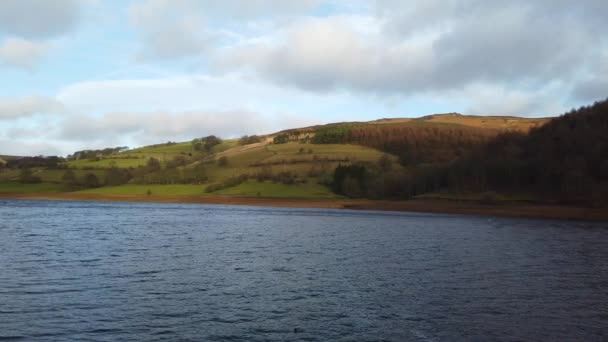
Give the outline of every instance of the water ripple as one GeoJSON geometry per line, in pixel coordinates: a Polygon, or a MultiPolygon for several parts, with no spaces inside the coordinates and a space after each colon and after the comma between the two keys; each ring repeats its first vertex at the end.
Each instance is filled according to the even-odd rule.
{"type": "Polygon", "coordinates": [[[0,200],[0,341],[72,341],[76,340],[165,341],[372,341],[570,340],[601,341],[608,338],[608,225],[595,223],[336,210],[244,207],[174,204],[29,201],[0,200]]]}

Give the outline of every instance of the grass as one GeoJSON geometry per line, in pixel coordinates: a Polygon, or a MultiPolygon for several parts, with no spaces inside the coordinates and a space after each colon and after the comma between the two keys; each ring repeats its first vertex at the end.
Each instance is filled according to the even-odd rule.
{"type": "MultiPolygon", "coordinates": [[[[249,196],[253,197],[258,196],[264,197],[287,198],[340,198],[326,187],[315,183],[287,185],[279,183],[248,181],[237,186],[212,193],[212,195],[240,196],[249,196]]],[[[128,185],[90,189],[73,192],[79,194],[116,195],[147,195],[149,190],[151,195],[158,196],[184,196],[209,195],[204,192],[205,185],[183,185],[128,185]]]]}
{"type": "MultiPolygon", "coordinates": [[[[41,170],[35,173],[35,175],[41,178],[43,182],[62,182],[62,178],[67,170],[61,169],[47,169],[45,170],[41,170]]],[[[106,174],[106,170],[90,170],[72,169],[78,180],[84,180],[85,175],[91,173],[96,175],[100,181],[104,181],[106,174]]]]}
{"type": "Polygon", "coordinates": [[[289,143],[268,146],[268,150],[274,154],[268,161],[293,158],[298,159],[310,159],[311,163],[314,157],[334,159],[344,158],[348,158],[352,160],[365,161],[376,161],[384,154],[377,150],[363,146],[347,144],[311,144],[289,143]],[[300,153],[300,149],[303,149],[303,153],[300,153]],[[307,153],[311,150],[311,154],[307,153]]]}
{"type": "Polygon", "coordinates": [[[532,127],[539,126],[547,122],[547,118],[524,118],[512,117],[490,116],[451,115],[434,115],[423,119],[418,119],[421,121],[425,121],[435,123],[442,123],[457,124],[467,126],[490,129],[505,129],[526,132],[532,127]]]}
{"type": "Polygon", "coordinates": [[[174,195],[179,196],[204,195],[204,185],[185,185],[181,184],[173,185],[130,185],[115,186],[113,187],[106,187],[84,190],[75,192],[75,193],[107,195],[147,195],[149,190],[152,195],[164,195],[169,196],[174,195]]]}
{"type": "MultiPolygon", "coordinates": [[[[207,173],[211,181],[217,181],[242,174],[256,174],[261,170],[263,165],[271,165],[273,172],[292,172],[304,178],[315,162],[315,158],[322,160],[341,160],[375,162],[384,154],[380,151],[363,146],[343,144],[311,144],[287,143],[285,144],[273,144],[265,145],[261,144],[254,147],[239,147],[231,149],[219,154],[227,157],[229,163],[227,167],[220,167],[215,164],[207,164],[207,173]],[[258,164],[262,166],[251,166],[258,164]],[[309,149],[313,153],[308,153],[309,149]],[[299,152],[302,148],[303,153],[299,152]]],[[[332,170],[339,162],[331,161],[329,166],[332,170]]]]}
{"type": "MultiPolygon", "coordinates": [[[[464,201],[482,201],[487,193],[475,192],[464,192],[460,193],[452,192],[437,192],[435,193],[428,193],[416,196],[415,197],[416,199],[439,200],[464,201]]],[[[511,194],[505,193],[501,193],[497,194],[493,194],[497,202],[536,202],[538,199],[528,194],[516,193],[511,194]]]]}
{"type": "Polygon", "coordinates": [[[98,161],[84,159],[78,160],[70,161],[66,163],[70,168],[78,168],[76,169],[91,168],[97,169],[104,168],[109,168],[113,166],[121,168],[125,168],[136,167],[146,165],[148,158],[142,155],[143,156],[133,156],[138,158],[137,159],[120,157],[110,157],[101,159],[98,161]]]}
{"type": "Polygon", "coordinates": [[[4,183],[0,183],[0,193],[56,193],[61,192],[63,188],[61,184],[48,183],[25,184],[17,182],[6,182],[4,183]]]}
{"type": "Polygon", "coordinates": [[[331,192],[329,188],[312,182],[305,184],[298,184],[288,185],[280,183],[265,182],[247,181],[237,186],[221,190],[213,193],[217,195],[236,196],[264,197],[287,198],[340,198],[340,197],[331,192]]]}
{"type": "Polygon", "coordinates": [[[0,182],[3,182],[17,180],[19,176],[20,172],[19,170],[11,169],[6,169],[2,171],[0,171],[0,182]]]}

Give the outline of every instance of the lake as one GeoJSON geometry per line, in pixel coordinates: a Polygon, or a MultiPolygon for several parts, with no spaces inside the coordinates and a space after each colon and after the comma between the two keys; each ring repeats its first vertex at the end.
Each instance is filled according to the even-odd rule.
{"type": "Polygon", "coordinates": [[[608,339],[608,223],[596,223],[409,213],[203,205],[0,200],[0,340],[55,341],[480,341],[553,340],[603,341],[608,339]]]}

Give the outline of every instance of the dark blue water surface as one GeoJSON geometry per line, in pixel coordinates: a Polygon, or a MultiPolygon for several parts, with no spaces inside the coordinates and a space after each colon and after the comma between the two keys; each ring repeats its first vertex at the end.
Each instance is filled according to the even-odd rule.
{"type": "Polygon", "coordinates": [[[29,201],[0,201],[0,340],[55,341],[509,341],[599,341],[608,340],[608,224],[578,222],[353,211],[166,204],[29,201]]]}

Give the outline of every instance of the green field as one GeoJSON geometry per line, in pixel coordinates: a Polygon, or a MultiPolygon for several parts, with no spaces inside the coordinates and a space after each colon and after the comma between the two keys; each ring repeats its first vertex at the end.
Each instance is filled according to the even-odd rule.
{"type": "MultiPolygon", "coordinates": [[[[224,189],[213,193],[219,195],[276,197],[289,198],[328,198],[337,197],[327,188],[316,183],[319,179],[310,176],[312,169],[321,170],[319,177],[327,177],[338,164],[360,161],[367,162],[375,162],[382,156],[382,152],[363,146],[340,144],[305,144],[292,142],[284,144],[272,144],[268,141],[242,146],[238,145],[238,140],[227,140],[214,147],[214,153],[208,155],[201,161],[192,158],[191,163],[178,169],[192,169],[202,162],[208,179],[207,184],[220,183],[229,178],[244,175],[254,176],[264,170],[276,174],[289,172],[307,183],[289,184],[249,181],[234,187],[224,189]],[[228,158],[228,166],[219,166],[217,160],[222,157],[228,158]]],[[[110,167],[127,168],[134,168],[145,165],[150,157],[159,158],[163,167],[166,161],[178,156],[190,157],[199,153],[193,151],[191,142],[164,144],[140,148],[102,157],[98,160],[85,159],[66,162],[67,166],[75,173],[77,179],[82,181],[87,173],[95,174],[102,183],[105,179],[107,171],[110,167]]],[[[174,185],[141,185],[129,184],[124,186],[106,187],[78,191],[77,193],[108,195],[145,195],[149,191],[154,195],[204,195],[205,186],[184,184],[174,185]]],[[[22,185],[15,182],[5,186],[5,192],[38,192],[61,191],[62,178],[66,169],[33,169],[33,175],[42,179],[46,186],[34,185],[22,185]]],[[[0,182],[13,182],[19,180],[19,170],[6,170],[0,173],[0,182]]]]}
{"type": "Polygon", "coordinates": [[[121,168],[128,168],[141,166],[145,165],[149,157],[142,155],[132,155],[124,156],[116,155],[102,158],[99,161],[83,159],[70,161],[65,164],[71,168],[75,168],[79,169],[88,168],[98,169],[103,168],[109,168],[113,166],[121,168]]]}
{"type": "Polygon", "coordinates": [[[16,180],[18,179],[20,172],[19,170],[8,169],[4,169],[6,170],[0,171],[0,182],[4,182],[16,180]]]}
{"type": "Polygon", "coordinates": [[[62,184],[48,183],[25,184],[17,182],[7,182],[3,183],[0,183],[0,193],[54,193],[61,192],[63,189],[62,184]]]}
{"type": "Polygon", "coordinates": [[[133,185],[129,184],[129,185],[106,187],[84,190],[75,192],[75,193],[109,195],[147,195],[149,190],[152,195],[204,195],[204,186],[200,185],[133,185]]]}
{"type": "Polygon", "coordinates": [[[248,181],[236,186],[212,193],[217,195],[238,196],[272,197],[279,198],[341,198],[330,191],[330,189],[324,186],[311,182],[304,184],[299,184],[287,185],[280,183],[264,182],[248,181]]]}

